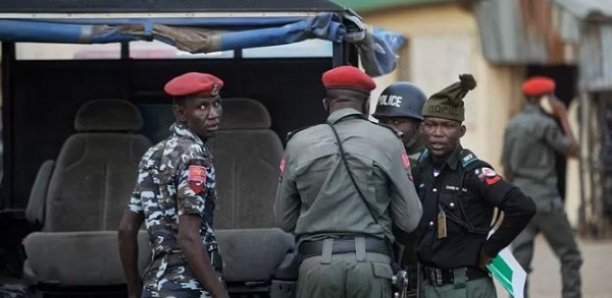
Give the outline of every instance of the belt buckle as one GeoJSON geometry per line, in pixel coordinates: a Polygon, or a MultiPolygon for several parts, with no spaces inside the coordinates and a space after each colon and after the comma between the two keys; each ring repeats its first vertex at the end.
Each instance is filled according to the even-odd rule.
{"type": "Polygon", "coordinates": [[[431,284],[435,286],[436,286],[436,282],[435,273],[433,269],[434,268],[426,268],[426,274],[427,274],[431,284]]]}
{"type": "Polygon", "coordinates": [[[442,270],[438,268],[435,268],[434,270],[435,274],[436,286],[443,286],[444,284],[442,270]]]}
{"type": "Polygon", "coordinates": [[[440,269],[433,267],[425,267],[425,273],[428,277],[432,285],[438,287],[443,285],[443,277],[442,272],[440,269]]]}

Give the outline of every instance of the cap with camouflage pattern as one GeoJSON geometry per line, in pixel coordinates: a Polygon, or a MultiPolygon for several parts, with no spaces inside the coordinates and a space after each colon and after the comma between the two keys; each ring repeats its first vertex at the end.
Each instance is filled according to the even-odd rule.
{"type": "Polygon", "coordinates": [[[423,108],[423,117],[435,117],[463,122],[465,119],[465,113],[463,99],[468,92],[476,87],[476,81],[471,74],[461,74],[459,77],[460,81],[453,84],[434,94],[428,99],[423,108]]]}

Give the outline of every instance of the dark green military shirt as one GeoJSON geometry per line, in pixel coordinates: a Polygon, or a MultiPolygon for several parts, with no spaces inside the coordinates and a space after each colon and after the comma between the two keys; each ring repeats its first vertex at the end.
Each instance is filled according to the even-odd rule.
{"type": "Polygon", "coordinates": [[[326,124],[318,125],[296,133],[288,143],[281,166],[282,175],[277,194],[275,205],[275,211],[278,223],[283,230],[295,233],[299,241],[314,241],[330,237],[365,235],[393,240],[392,224],[406,232],[411,232],[417,227],[422,211],[413,183],[408,158],[401,141],[392,130],[370,122],[360,113],[353,109],[343,109],[330,114],[328,122],[333,123],[342,141],[352,173],[370,207],[377,218],[378,224],[374,220],[350,179],[341,158],[336,140],[331,128],[326,124]]]}
{"type": "Polygon", "coordinates": [[[563,133],[555,121],[536,106],[528,105],[525,109],[511,120],[506,129],[504,139],[504,145],[502,157],[502,162],[506,170],[512,174],[512,183],[521,188],[524,193],[532,197],[539,211],[548,211],[562,206],[560,195],[557,186],[557,175],[555,165],[555,152],[565,154],[570,146],[570,141],[563,133]]]}

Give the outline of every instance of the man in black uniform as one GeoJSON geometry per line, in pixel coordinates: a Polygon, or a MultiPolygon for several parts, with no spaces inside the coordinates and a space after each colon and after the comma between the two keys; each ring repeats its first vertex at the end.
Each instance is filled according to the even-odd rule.
{"type": "Polygon", "coordinates": [[[425,141],[426,148],[413,172],[418,193],[423,205],[423,215],[419,229],[418,258],[423,267],[423,282],[420,290],[421,296],[426,298],[439,297],[496,297],[495,288],[485,266],[520,233],[535,213],[535,204],[516,187],[505,181],[485,162],[480,160],[471,152],[460,145],[460,138],[465,135],[463,97],[477,85],[472,75],[460,75],[460,81],[431,96],[423,108],[424,119],[421,128],[425,141]],[[496,231],[488,238],[495,207],[501,209],[505,215],[503,221],[496,231]]]}

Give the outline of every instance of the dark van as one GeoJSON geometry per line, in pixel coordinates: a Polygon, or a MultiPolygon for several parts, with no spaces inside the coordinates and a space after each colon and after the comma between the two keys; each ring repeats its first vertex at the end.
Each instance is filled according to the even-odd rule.
{"type": "MultiPolygon", "coordinates": [[[[170,110],[171,101],[163,92],[163,86],[170,78],[188,71],[210,72],[223,79],[224,118],[218,134],[211,142],[218,173],[219,208],[215,216],[217,235],[224,260],[224,276],[233,297],[292,297],[296,278],[294,238],[275,227],[271,208],[278,180],[278,168],[287,132],[323,121],[325,117],[321,102],[325,92],[320,82],[321,74],[336,65],[361,64],[372,77],[390,72],[395,66],[395,52],[402,42],[402,37],[384,31],[368,29],[353,12],[328,0],[156,0],[138,1],[4,0],[0,4],[2,143],[2,180],[0,192],[0,246],[0,296],[17,297],[27,295],[80,297],[84,295],[125,296],[125,287],[117,249],[116,230],[135,182],[138,162],[147,147],[165,138],[173,120],[170,110]]],[[[149,258],[148,237],[143,230],[140,239],[140,262],[142,271],[149,258]]]]}

